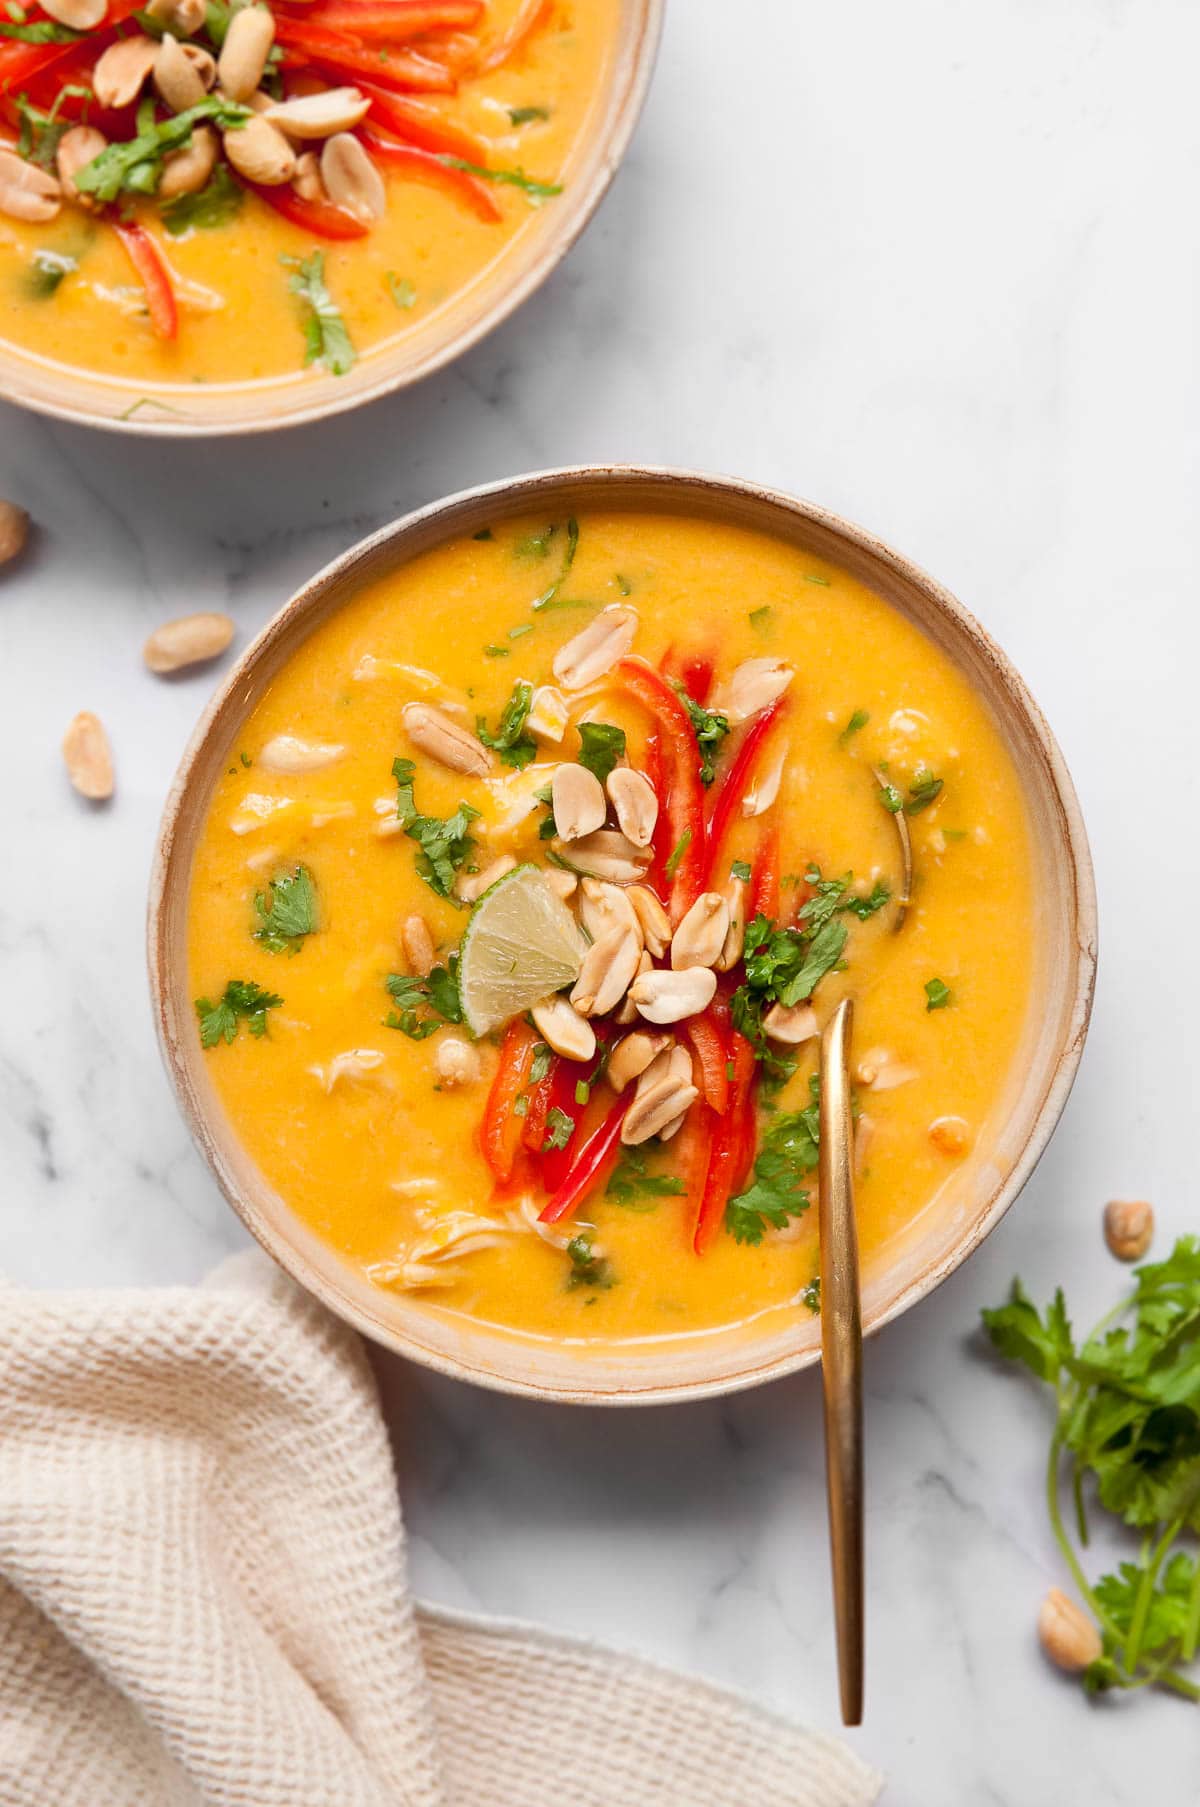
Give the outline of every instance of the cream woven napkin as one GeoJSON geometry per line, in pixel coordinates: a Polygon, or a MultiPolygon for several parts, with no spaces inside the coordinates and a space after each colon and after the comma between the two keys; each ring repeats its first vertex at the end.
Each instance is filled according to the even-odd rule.
{"type": "Polygon", "coordinates": [[[256,1254],[235,1258],[203,1288],[134,1292],[0,1292],[0,1802],[5,1807],[642,1807],[859,1807],[875,1800],[880,1781],[841,1745],[786,1724],[710,1686],[536,1630],[413,1606],[408,1590],[395,1478],[370,1372],[359,1340],[256,1254]]]}

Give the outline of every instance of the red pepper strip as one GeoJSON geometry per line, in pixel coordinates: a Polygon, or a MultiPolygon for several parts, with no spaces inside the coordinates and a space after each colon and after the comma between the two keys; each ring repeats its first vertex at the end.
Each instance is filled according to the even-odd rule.
{"type": "Polygon", "coordinates": [[[714,1000],[703,1013],[688,1019],[685,1028],[700,1067],[700,1091],[707,1104],[720,1116],[725,1116],[729,1102],[729,1075],[728,1012],[726,1007],[714,1000]]]}
{"type": "Polygon", "coordinates": [[[266,187],[254,184],[246,184],[260,199],[305,232],[324,239],[337,241],[355,239],[366,235],[370,229],[368,225],[349,213],[327,202],[308,200],[300,196],[288,185],[266,187]]]}
{"type": "Polygon", "coordinates": [[[667,783],[659,791],[670,827],[670,858],[677,860],[670,882],[670,915],[676,924],[703,890],[707,862],[705,821],[697,744],[688,714],[678,695],[661,675],[639,657],[622,658],[615,671],[627,690],[657,721],[667,762],[667,783]]]}
{"type": "Polygon", "coordinates": [[[721,846],[733,816],[745,795],[751,770],[768,735],[785,710],[785,699],[780,699],[760,714],[746,733],[734,759],[721,783],[713,808],[708,828],[708,864],[705,875],[705,885],[711,885],[716,878],[725,876],[715,872],[721,846]]]}
{"type": "Polygon", "coordinates": [[[546,1071],[530,1092],[528,1108],[523,1123],[521,1139],[524,1148],[533,1154],[540,1154],[545,1137],[546,1121],[552,1098],[556,1067],[561,1064],[559,1056],[552,1056],[546,1071]]]}
{"type": "Polygon", "coordinates": [[[305,20],[315,26],[344,32],[366,41],[396,44],[432,32],[476,24],[484,10],[482,0],[358,0],[352,5],[340,0],[319,1],[305,13],[305,20]]]}
{"type": "Polygon", "coordinates": [[[574,1126],[564,1146],[547,1149],[542,1158],[542,1182],[548,1192],[555,1193],[562,1184],[572,1165],[574,1147],[583,1110],[575,1101],[575,1087],[579,1079],[586,1076],[586,1069],[575,1063],[564,1059],[556,1062],[552,1086],[545,1115],[556,1109],[571,1119],[574,1126]]]}
{"type": "Polygon", "coordinates": [[[499,1063],[488,1094],[481,1130],[481,1144],[484,1157],[494,1176],[502,1182],[511,1179],[521,1138],[521,1119],[514,1114],[515,1102],[524,1085],[536,1038],[533,1031],[523,1019],[517,1018],[509,1024],[501,1047],[499,1063]]]}
{"type": "Polygon", "coordinates": [[[363,130],[359,136],[373,157],[387,166],[414,178],[428,181],[440,187],[470,207],[477,217],[487,223],[494,223],[502,218],[502,210],[486,186],[468,173],[446,164],[441,157],[411,145],[389,142],[363,130]]]}
{"type": "Polygon", "coordinates": [[[145,0],[110,0],[107,16],[99,27],[84,38],[63,44],[38,45],[16,42],[0,45],[0,94],[20,89],[41,72],[69,60],[73,65],[85,61],[116,39],[114,28],[134,13],[145,0]]]}
{"type": "Polygon", "coordinates": [[[714,660],[709,656],[691,656],[682,662],[680,676],[685,689],[693,700],[702,707],[706,705],[711,692],[714,674],[714,660]]]}
{"type": "Polygon", "coordinates": [[[360,80],[357,86],[372,102],[369,118],[370,127],[390,133],[424,150],[449,154],[479,165],[487,165],[491,147],[483,138],[445,118],[435,105],[413,98],[392,94],[365,80],[360,80]]]}
{"type": "Polygon", "coordinates": [[[526,0],[507,30],[483,56],[478,65],[479,72],[484,73],[493,70],[509,60],[525,40],[541,23],[550,10],[551,0],[526,0]]]}
{"type": "Polygon", "coordinates": [[[728,1201],[743,1178],[753,1146],[753,1086],[756,1065],[752,1046],[739,1033],[732,1032],[730,1046],[734,1069],[729,1107],[724,1117],[717,1120],[693,1240],[694,1253],[701,1256],[708,1250],[721,1230],[728,1201]]]}
{"type": "Polygon", "coordinates": [[[570,1215],[590,1192],[606,1179],[620,1152],[620,1136],[624,1118],[633,1100],[633,1088],[628,1088],[612,1107],[600,1125],[584,1144],[563,1180],[540,1215],[539,1222],[555,1223],[570,1215]]]}
{"type": "Polygon", "coordinates": [[[117,223],[115,229],[141,281],[145,291],[153,330],[158,337],[169,341],[176,339],[178,328],[178,315],[170,271],[156,242],[140,225],[117,223]]]}
{"type": "MultiPolygon", "coordinates": [[[[276,41],[286,48],[298,50],[315,57],[360,53],[363,49],[362,41],[351,32],[311,23],[308,17],[298,19],[279,13],[276,17],[276,41]]],[[[378,53],[373,53],[378,61],[378,53]]]]}
{"type": "Polygon", "coordinates": [[[773,921],[778,918],[780,906],[780,842],[778,830],[770,830],[762,839],[753,866],[747,913],[748,922],[760,914],[773,921]]]}
{"type": "Polygon", "coordinates": [[[356,83],[361,79],[368,79],[389,90],[449,93],[454,93],[458,85],[455,76],[441,64],[412,52],[397,52],[383,60],[379,53],[365,48],[309,51],[302,45],[297,45],[300,54],[317,63],[326,74],[356,83]]]}

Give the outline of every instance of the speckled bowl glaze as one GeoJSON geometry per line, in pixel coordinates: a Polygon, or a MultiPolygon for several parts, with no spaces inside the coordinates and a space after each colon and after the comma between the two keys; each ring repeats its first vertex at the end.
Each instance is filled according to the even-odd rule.
{"type": "Polygon", "coordinates": [[[266,1250],[329,1307],[378,1343],[442,1372],[489,1387],[538,1398],[598,1404],[662,1403],[726,1393],[794,1372],[818,1360],[819,1325],[806,1311],[750,1326],[611,1345],[527,1338],[451,1314],[425,1297],[377,1290],[311,1234],[255,1168],[230,1129],[205,1067],[187,984],[186,905],[193,856],[214,784],[235,751],[246,719],[299,642],[361,589],[436,544],[526,512],[630,508],[680,512],[761,531],[845,568],[913,622],[966,675],[991,712],[1020,775],[1037,861],[1033,1007],[1013,1066],[997,1132],[963,1164],[953,1185],[889,1248],[887,1260],[866,1273],[863,1304],[866,1329],[872,1333],[926,1296],[974,1250],[1015,1200],[1048,1142],[1072,1086],[1088,1025],[1095,970],[1096,914],[1092,866],[1074,789],[1057,744],[1019,675],[975,620],[938,584],[868,533],[806,502],[731,479],[661,469],[591,466],[530,475],[472,490],[409,515],[350,549],[295,595],[247,650],[197,728],[168,797],[157,849],[149,902],[149,975],[163,1054],[190,1128],[231,1204],[266,1250]]]}
{"type": "Polygon", "coordinates": [[[116,432],[171,438],[251,434],[320,421],[411,385],[469,350],[504,320],[547,279],[586,227],[607,189],[632,137],[649,86],[661,31],[665,0],[624,0],[615,54],[603,100],[564,170],[564,193],[475,280],[396,342],[366,351],[347,375],[336,377],[312,370],[257,383],[160,386],[92,374],[35,356],[0,338],[0,397],[39,413],[116,432]]]}

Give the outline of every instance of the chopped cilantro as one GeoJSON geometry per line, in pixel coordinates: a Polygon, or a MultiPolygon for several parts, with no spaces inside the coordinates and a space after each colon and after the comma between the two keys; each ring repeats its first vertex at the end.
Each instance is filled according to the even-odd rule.
{"type": "Polygon", "coordinates": [[[34,255],[26,280],[26,292],[38,299],[45,299],[55,294],[66,276],[78,267],[78,259],[68,254],[39,249],[34,255]]]}
{"type": "Polygon", "coordinates": [[[847,745],[851,738],[867,725],[870,719],[869,711],[857,708],[850,716],[838,736],[838,744],[842,746],[847,745]]]}
{"type": "Polygon", "coordinates": [[[820,1278],[818,1274],[803,1290],[800,1296],[801,1300],[813,1315],[820,1315],[820,1278]]]}
{"type": "Polygon", "coordinates": [[[926,1006],[927,1013],[946,1007],[952,1002],[953,996],[951,991],[940,978],[935,977],[926,982],[924,988],[927,1001],[926,1006]]]}
{"type": "Polygon", "coordinates": [[[529,1075],[531,1084],[538,1084],[549,1072],[554,1056],[550,1046],[543,1042],[538,1042],[534,1047],[529,1075]]]}
{"type": "Polygon", "coordinates": [[[520,623],[507,631],[507,637],[511,639],[518,639],[534,631],[534,623],[520,623]]]}
{"type": "Polygon", "coordinates": [[[423,1040],[448,1023],[462,1023],[462,1012],[457,983],[457,955],[451,954],[446,966],[435,966],[427,976],[400,974],[388,974],[385,985],[396,1006],[385,1019],[385,1026],[398,1030],[415,1040],[423,1040]]]}
{"type": "Polygon", "coordinates": [[[271,953],[299,954],[305,939],[320,926],[316,891],[310,871],[304,865],[297,865],[291,872],[279,875],[271,882],[268,892],[255,893],[254,906],[260,925],[252,934],[271,953]]]}
{"type": "Polygon", "coordinates": [[[914,815],[922,812],[934,803],[944,788],[944,781],[936,777],[926,768],[922,767],[917,771],[909,788],[910,796],[904,806],[907,814],[914,815]]]}
{"type": "Polygon", "coordinates": [[[609,1289],[615,1284],[615,1276],[608,1260],[594,1252],[590,1234],[584,1233],[571,1239],[566,1250],[571,1263],[571,1269],[567,1281],[568,1289],[586,1288],[609,1289]]]}
{"type": "Polygon", "coordinates": [[[529,105],[528,106],[512,107],[507,109],[511,124],[516,128],[530,123],[548,121],[551,115],[549,109],[541,106],[529,105]]]}
{"type": "Polygon", "coordinates": [[[495,734],[488,729],[485,715],[476,717],[476,728],[479,739],[486,746],[499,753],[502,763],[521,770],[533,760],[537,752],[537,743],[524,729],[532,705],[533,689],[529,682],[517,682],[501,713],[495,734]]]}
{"type": "Polygon", "coordinates": [[[831,579],[817,574],[805,574],[805,581],[809,583],[822,587],[831,587],[831,579]]]}
{"type": "Polygon", "coordinates": [[[252,117],[250,110],[215,94],[160,124],[155,121],[153,106],[146,112],[139,108],[137,134],[133,139],[108,145],[94,160],[77,171],[73,179],[77,189],[104,204],[113,202],[122,191],[150,195],[157,190],[163,162],[168,153],[190,144],[194,125],[211,120],[221,131],[236,129],[252,117]]]}
{"type": "Polygon", "coordinates": [[[673,685],[686,709],[695,735],[700,755],[700,778],[705,787],[711,785],[715,777],[715,763],[721,744],[730,731],[731,725],[724,714],[706,709],[694,701],[681,683],[673,680],[673,685]]]}
{"type": "MultiPolygon", "coordinates": [[[[551,606],[558,596],[562,586],[573,567],[578,549],[580,534],[577,519],[569,517],[566,529],[566,542],[563,564],[557,579],[550,585],[532,602],[531,607],[534,611],[541,611],[551,606]]],[[[536,536],[518,546],[519,553],[523,547],[528,548],[524,555],[544,557],[548,554],[552,540],[557,532],[556,526],[550,526],[540,538],[536,536]]]]}
{"type": "Polygon", "coordinates": [[[325,280],[325,259],[323,251],[315,250],[303,259],[281,254],[280,263],[294,272],[289,285],[292,292],[301,298],[309,310],[304,327],[306,345],[305,366],[320,361],[332,375],[341,376],[348,373],[356,361],[356,353],[344,320],[331,295],[325,280]]]}
{"type": "Polygon", "coordinates": [[[244,190],[224,163],[219,163],[206,185],[197,192],[179,195],[163,204],[160,213],[165,229],[173,236],[180,236],[191,230],[211,230],[227,225],[239,215],[244,199],[244,190]]]}
{"type": "Polygon", "coordinates": [[[771,1121],[761,1142],[749,1188],[728,1201],[725,1217],[726,1230],[740,1243],[759,1244],[768,1226],[781,1229],[809,1208],[811,1196],[800,1182],[817,1165],[817,1117],[820,1107],[815,1099],[805,1111],[778,1113],[771,1121]]]}
{"type": "Polygon", "coordinates": [[[29,24],[21,22],[9,23],[0,22],[0,39],[11,39],[30,44],[63,44],[76,42],[84,34],[51,20],[45,19],[29,24]]]}
{"type": "Polygon", "coordinates": [[[653,1173],[648,1170],[648,1155],[654,1143],[625,1148],[608,1184],[605,1196],[629,1211],[644,1212],[655,1209],[662,1198],[686,1194],[686,1185],[683,1179],[671,1174],[653,1173]]]}
{"type": "Polygon", "coordinates": [[[773,613],[771,605],[764,605],[749,612],[748,619],[751,626],[758,632],[764,632],[772,625],[773,613]]]}
{"type": "Polygon", "coordinates": [[[576,1128],[576,1121],[567,1113],[558,1107],[552,1107],[547,1114],[545,1139],[542,1144],[541,1152],[565,1148],[576,1128]]]}
{"type": "MultiPolygon", "coordinates": [[[[417,300],[417,290],[410,279],[398,277],[393,271],[386,271],[385,282],[392,300],[397,309],[404,311],[411,310],[417,300]]],[[[482,538],[481,534],[475,538],[482,538]]]]}
{"type": "Polygon", "coordinates": [[[240,1022],[244,1021],[251,1035],[260,1038],[267,1034],[267,1012],[284,1004],[282,997],[261,987],[254,981],[229,980],[221,997],[215,1003],[207,998],[196,998],[195,1006],[199,1020],[201,1044],[207,1050],[223,1040],[230,1045],[237,1036],[240,1022]]]}
{"type": "Polygon", "coordinates": [[[904,802],[901,792],[888,780],[877,780],[880,797],[883,806],[891,815],[898,815],[904,807],[904,802]]]}
{"type": "Polygon", "coordinates": [[[581,722],[578,728],[581,746],[577,762],[593,773],[599,781],[603,785],[626,751],[626,735],[623,729],[609,724],[596,722],[581,722]]]}
{"type": "Polygon", "coordinates": [[[483,650],[485,656],[491,658],[502,658],[511,656],[511,649],[494,644],[487,644],[483,650]]]}
{"type": "Polygon", "coordinates": [[[746,861],[736,860],[731,863],[730,876],[745,882],[749,882],[752,876],[751,866],[746,861]]]}
{"type": "Polygon", "coordinates": [[[416,863],[417,873],[436,894],[456,903],[452,888],[457,871],[467,862],[476,849],[469,833],[470,824],[481,812],[462,802],[452,816],[445,819],[419,814],[415,806],[413,784],[416,769],[413,761],[398,757],[391,767],[398,786],[397,814],[407,834],[420,848],[416,863]]]}

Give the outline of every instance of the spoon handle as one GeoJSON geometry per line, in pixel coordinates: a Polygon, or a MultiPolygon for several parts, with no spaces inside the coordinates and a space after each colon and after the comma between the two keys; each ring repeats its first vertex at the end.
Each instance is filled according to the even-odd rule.
{"type": "Polygon", "coordinates": [[[822,1351],[827,1490],[841,1707],[844,1724],[857,1726],[862,1721],[864,1656],[862,1328],[854,1189],[853,1131],[849,1060],[854,1005],[847,998],[838,1007],[822,1035],[820,1063],[819,1205],[822,1351]]]}

